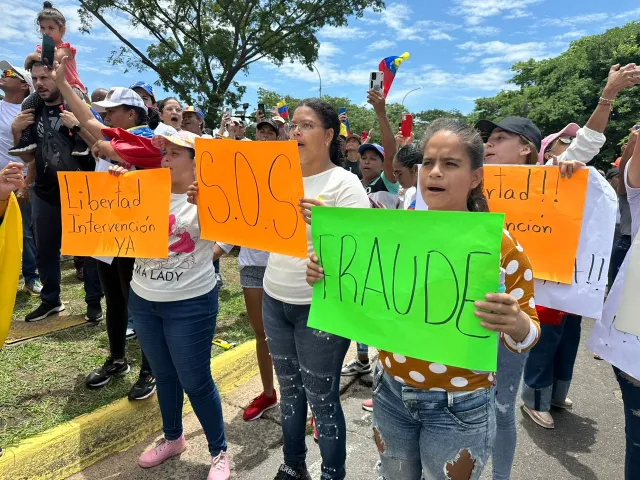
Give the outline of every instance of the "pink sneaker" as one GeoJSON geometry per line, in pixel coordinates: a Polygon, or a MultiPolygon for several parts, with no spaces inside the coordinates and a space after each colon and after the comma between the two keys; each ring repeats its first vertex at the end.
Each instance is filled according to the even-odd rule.
{"type": "Polygon", "coordinates": [[[362,402],[362,409],[366,411],[371,412],[373,411],[373,400],[371,399],[367,399],[362,402]]]}
{"type": "Polygon", "coordinates": [[[144,468],[150,468],[159,465],[169,458],[173,456],[179,455],[186,450],[186,442],[183,434],[181,437],[175,440],[169,441],[165,439],[161,439],[154,448],[143,453],[139,459],[139,465],[144,468]]]}
{"type": "Polygon", "coordinates": [[[228,480],[230,477],[230,472],[229,457],[226,451],[221,451],[218,456],[212,458],[212,465],[210,470],[208,476],[207,480],[228,480]]]}

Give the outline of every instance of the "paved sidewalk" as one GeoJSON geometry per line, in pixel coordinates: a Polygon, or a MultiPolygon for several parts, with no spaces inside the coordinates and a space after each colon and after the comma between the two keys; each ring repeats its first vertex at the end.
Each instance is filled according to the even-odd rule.
{"type": "MultiPolygon", "coordinates": [[[[516,416],[518,427],[518,446],[512,479],[521,480],[619,480],[623,478],[624,448],[624,422],[620,393],[609,363],[594,360],[584,345],[593,322],[587,319],[583,323],[583,344],[579,352],[574,381],[570,394],[575,406],[574,412],[555,412],[556,430],[541,429],[518,410],[516,416]]],[[[224,397],[223,404],[226,432],[233,466],[232,478],[242,480],[269,480],[274,477],[282,459],[279,411],[275,409],[269,412],[264,419],[248,423],[242,420],[242,410],[260,391],[260,381],[257,377],[224,397]]],[[[185,432],[190,448],[178,459],[172,459],[155,469],[143,470],[137,466],[137,456],[161,436],[157,435],[128,450],[107,458],[70,478],[74,480],[106,480],[110,479],[143,480],[151,479],[182,480],[203,480],[207,477],[210,461],[203,433],[194,415],[185,416],[185,432]]],[[[377,451],[372,437],[370,414],[361,409],[360,402],[370,395],[370,388],[360,381],[344,382],[343,406],[347,420],[348,480],[376,480],[377,476],[374,470],[377,459],[377,451]]],[[[309,434],[307,438],[309,472],[315,480],[320,477],[320,461],[319,450],[309,434]]],[[[489,469],[483,476],[485,480],[491,478],[489,469]]],[[[354,344],[347,358],[356,353],[354,344]]]]}

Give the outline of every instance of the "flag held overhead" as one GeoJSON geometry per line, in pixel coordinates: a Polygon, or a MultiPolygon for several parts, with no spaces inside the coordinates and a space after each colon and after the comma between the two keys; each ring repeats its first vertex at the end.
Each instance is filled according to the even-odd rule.
{"type": "Polygon", "coordinates": [[[281,118],[287,120],[289,117],[288,107],[285,100],[282,100],[277,104],[278,112],[281,118]]]}
{"type": "Polygon", "coordinates": [[[410,58],[410,54],[407,51],[400,56],[393,56],[387,57],[380,62],[379,66],[379,70],[384,73],[384,81],[383,88],[385,99],[387,95],[392,84],[398,69],[401,63],[406,60],[410,58]]]}

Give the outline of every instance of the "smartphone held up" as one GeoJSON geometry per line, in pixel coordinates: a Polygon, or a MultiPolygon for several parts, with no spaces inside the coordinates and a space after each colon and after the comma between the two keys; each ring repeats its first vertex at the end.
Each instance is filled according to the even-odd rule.
{"type": "Polygon", "coordinates": [[[375,72],[370,72],[370,84],[369,89],[378,92],[383,92],[384,77],[384,73],[380,71],[375,72]]]}
{"type": "Polygon", "coordinates": [[[53,67],[54,63],[55,53],[55,43],[53,39],[48,34],[43,34],[42,47],[41,60],[44,65],[51,67],[53,67]]]}
{"type": "Polygon", "coordinates": [[[406,138],[410,137],[412,132],[413,122],[412,114],[408,113],[402,114],[402,121],[400,125],[401,135],[406,138]]]}

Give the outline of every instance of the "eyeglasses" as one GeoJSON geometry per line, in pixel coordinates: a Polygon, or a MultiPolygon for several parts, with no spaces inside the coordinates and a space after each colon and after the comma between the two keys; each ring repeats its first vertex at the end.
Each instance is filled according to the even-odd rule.
{"type": "Polygon", "coordinates": [[[2,78],[16,78],[20,79],[23,83],[25,81],[24,78],[15,71],[10,69],[9,69],[2,71],[2,78]]]}
{"type": "Polygon", "coordinates": [[[301,133],[305,134],[312,130],[315,126],[316,125],[312,122],[306,121],[299,124],[294,123],[290,123],[289,126],[289,133],[292,134],[298,129],[299,129],[301,133]]]}

